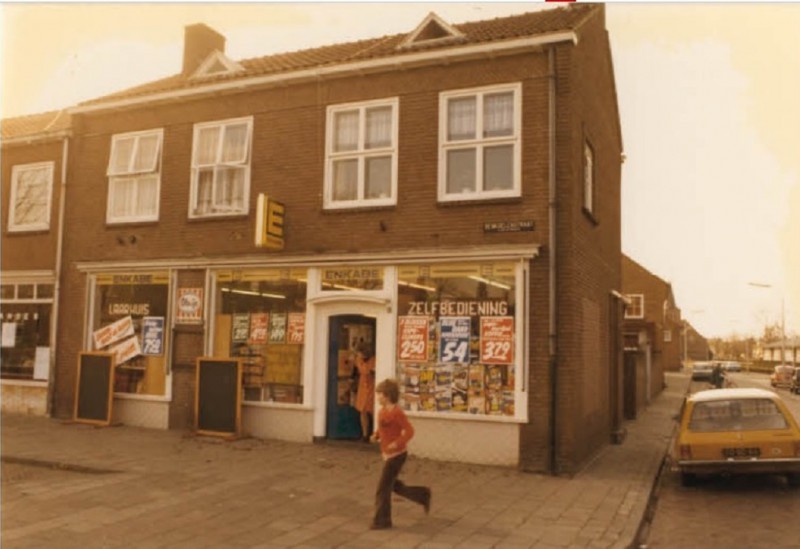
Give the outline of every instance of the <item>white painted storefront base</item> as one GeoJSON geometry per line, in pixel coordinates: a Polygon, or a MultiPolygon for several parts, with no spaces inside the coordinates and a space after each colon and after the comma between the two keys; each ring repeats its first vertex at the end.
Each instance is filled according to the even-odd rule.
{"type": "Polygon", "coordinates": [[[25,381],[8,381],[4,380],[1,386],[0,401],[3,413],[8,413],[25,415],[44,416],[47,414],[47,382],[25,381]]]}

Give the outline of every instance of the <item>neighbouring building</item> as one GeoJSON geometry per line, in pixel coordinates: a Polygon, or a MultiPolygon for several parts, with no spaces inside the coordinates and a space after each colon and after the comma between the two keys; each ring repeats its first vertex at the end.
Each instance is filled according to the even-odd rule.
{"type": "Polygon", "coordinates": [[[224,37],[203,24],[186,27],[183,69],[179,74],[73,107],[63,250],[54,415],[65,418],[73,412],[77,355],[84,350],[113,350],[117,356],[113,406],[115,421],[152,428],[190,428],[194,422],[195,362],[201,356],[238,357],[244,362],[242,425],[250,436],[305,441],[358,438],[358,419],[352,407],[352,352],[362,344],[376,348],[378,380],[394,376],[402,385],[401,403],[416,422],[415,454],[437,459],[518,466],[529,471],[574,472],[622,431],[622,291],[620,239],[621,134],[611,52],[603,4],[589,4],[453,25],[432,13],[407,33],[239,61],[226,57],[224,37]],[[101,338],[123,324],[117,337],[101,338]]]}
{"type": "Polygon", "coordinates": [[[638,410],[649,403],[664,388],[664,371],[681,371],[683,352],[681,311],[676,304],[671,284],[658,277],[628,256],[623,254],[622,263],[622,288],[628,302],[624,315],[624,336],[626,359],[625,382],[630,389],[625,394],[630,398],[636,395],[632,410],[638,410]]]}
{"type": "Polygon", "coordinates": [[[705,361],[713,358],[713,354],[706,338],[695,329],[689,322],[684,320],[683,325],[683,334],[684,342],[683,344],[685,352],[684,357],[684,362],[699,361],[705,361]]]}
{"type": "Polygon", "coordinates": [[[64,186],[68,158],[70,116],[62,110],[35,115],[4,119],[0,124],[0,159],[2,179],[2,210],[0,217],[2,236],[0,243],[2,270],[0,285],[0,316],[2,320],[2,347],[0,351],[0,399],[3,411],[39,415],[48,414],[52,374],[56,350],[56,327],[61,249],[61,229],[64,186]]]}
{"type": "Polygon", "coordinates": [[[782,341],[777,341],[763,344],[762,351],[762,359],[769,362],[782,363],[795,365],[800,362],[800,338],[787,338],[782,341]]]}

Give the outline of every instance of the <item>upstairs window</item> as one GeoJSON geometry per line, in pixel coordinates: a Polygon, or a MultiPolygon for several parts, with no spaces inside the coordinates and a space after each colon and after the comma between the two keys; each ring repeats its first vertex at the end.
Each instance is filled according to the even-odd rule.
{"type": "Polygon", "coordinates": [[[441,93],[440,101],[439,201],[474,200],[521,196],[521,85],[515,84],[471,90],[463,90],[441,93]]]}
{"type": "Polygon", "coordinates": [[[583,182],[583,207],[586,212],[590,214],[594,214],[594,152],[590,143],[586,140],[584,143],[583,182]]]}
{"type": "Polygon", "coordinates": [[[253,121],[251,117],[232,120],[198,124],[194,126],[192,165],[191,199],[189,213],[189,218],[247,214],[249,205],[250,163],[250,147],[253,121]]]}
{"type": "Polygon", "coordinates": [[[626,296],[630,300],[630,304],[625,309],[625,318],[632,319],[639,319],[644,318],[644,296],[641,294],[630,294],[626,296]]]}
{"type": "Polygon", "coordinates": [[[111,151],[107,172],[109,180],[109,189],[106,219],[108,223],[117,223],[151,221],[157,220],[159,215],[159,198],[160,190],[161,146],[163,138],[163,130],[159,130],[113,135],[111,151]]]}
{"type": "Polygon", "coordinates": [[[337,105],[328,108],[327,121],[325,192],[325,207],[330,209],[353,207],[394,205],[396,201],[397,178],[398,104],[397,98],[358,104],[337,105]]]}
{"type": "Polygon", "coordinates": [[[17,165],[12,168],[11,189],[8,222],[8,232],[39,231],[49,231],[54,164],[52,161],[32,164],[17,165]]]}

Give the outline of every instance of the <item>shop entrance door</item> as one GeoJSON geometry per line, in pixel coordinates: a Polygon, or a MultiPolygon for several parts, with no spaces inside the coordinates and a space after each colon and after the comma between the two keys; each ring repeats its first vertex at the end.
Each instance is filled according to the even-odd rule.
{"type": "Polygon", "coordinates": [[[354,365],[355,352],[361,344],[371,345],[374,350],[376,338],[376,319],[365,315],[336,315],[329,317],[328,344],[328,372],[326,422],[326,436],[330,439],[349,439],[358,440],[361,436],[360,415],[354,406],[358,384],[357,371],[354,365]]]}

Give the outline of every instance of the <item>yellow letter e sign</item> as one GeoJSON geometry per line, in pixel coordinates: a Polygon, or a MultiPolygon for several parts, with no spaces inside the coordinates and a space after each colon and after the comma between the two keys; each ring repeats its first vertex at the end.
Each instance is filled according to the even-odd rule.
{"type": "Polygon", "coordinates": [[[258,194],[255,242],[257,247],[275,250],[282,250],[284,247],[284,205],[271,199],[265,194],[258,194]]]}

